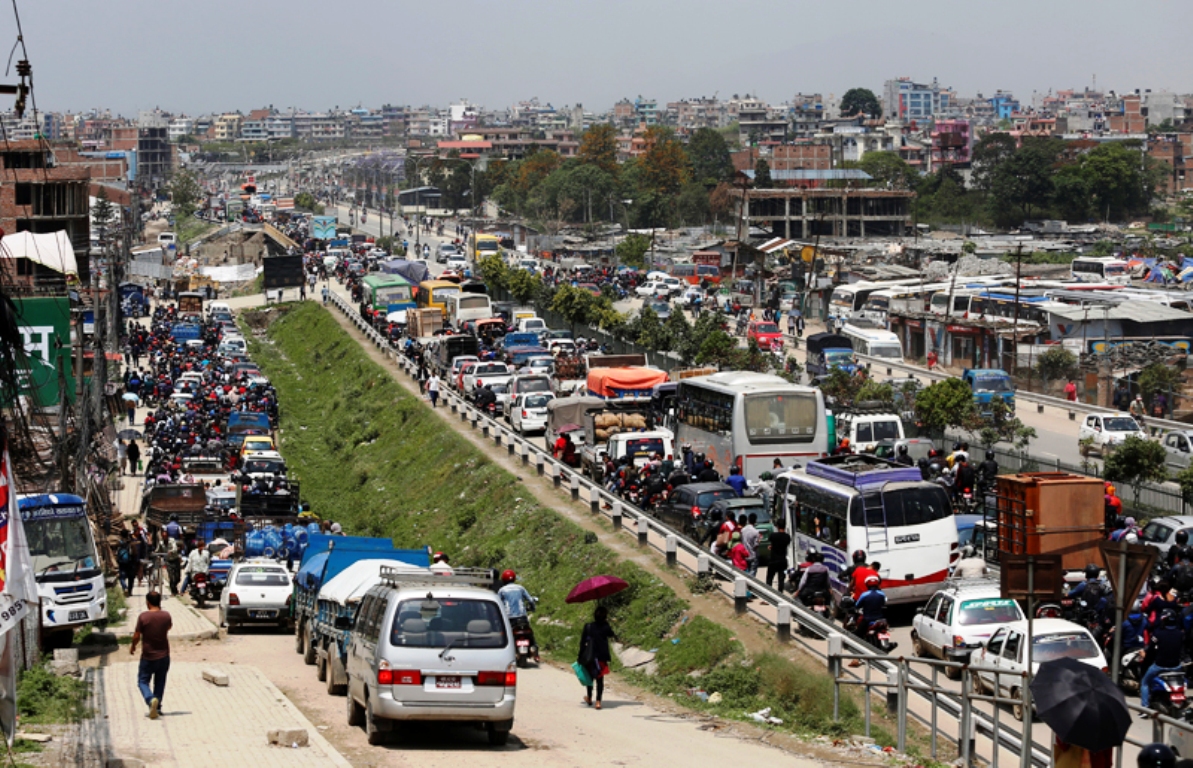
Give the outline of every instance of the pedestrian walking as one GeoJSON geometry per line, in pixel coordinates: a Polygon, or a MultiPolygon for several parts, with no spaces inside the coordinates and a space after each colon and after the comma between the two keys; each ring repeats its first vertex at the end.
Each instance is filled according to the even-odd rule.
{"type": "Polygon", "coordinates": [[[126,473],[128,464],[128,452],[127,445],[124,440],[118,438],[115,445],[117,457],[117,462],[122,476],[126,473]]]}
{"type": "Polygon", "coordinates": [[[118,578],[126,596],[131,595],[133,585],[139,566],[132,540],[127,531],[124,531],[116,554],[118,569],[118,578]]]}
{"type": "Polygon", "coordinates": [[[141,454],[139,446],[135,439],[129,441],[126,450],[128,465],[128,470],[130,475],[135,476],[139,471],[141,454]]]}
{"type": "Polygon", "coordinates": [[[305,301],[306,297],[306,281],[300,283],[300,300],[305,301]]]}
{"type": "Polygon", "coordinates": [[[796,317],[796,333],[797,337],[802,338],[805,328],[805,322],[804,318],[802,314],[796,317]]]}
{"type": "Polygon", "coordinates": [[[604,687],[604,677],[608,674],[611,657],[609,641],[618,639],[608,621],[608,611],[603,605],[595,609],[593,621],[585,625],[582,631],[580,648],[577,662],[590,673],[595,684],[596,692],[595,703],[593,697],[593,686],[587,686],[583,703],[601,710],[604,687]]]}
{"type": "Polygon", "coordinates": [[[787,318],[788,330],[788,334],[794,336],[796,332],[796,318],[794,313],[789,313],[787,318]]]}
{"type": "Polygon", "coordinates": [[[322,289],[322,300],[324,305],[328,304],[329,296],[329,288],[327,284],[325,284],[322,289]]]}
{"type": "Polygon", "coordinates": [[[777,590],[781,593],[784,589],[785,576],[788,565],[788,551],[793,538],[786,531],[786,521],[779,519],[775,521],[774,530],[771,534],[768,541],[769,549],[769,555],[766,582],[767,586],[771,588],[773,580],[777,577],[777,590]]]}
{"type": "Polygon", "coordinates": [[[439,387],[440,381],[438,376],[436,373],[432,372],[426,382],[426,388],[430,401],[432,402],[433,408],[437,408],[437,401],[439,393],[439,387]]]}
{"type": "Polygon", "coordinates": [[[926,361],[928,370],[931,371],[936,367],[938,359],[935,350],[930,350],[927,354],[926,361]]]}
{"type": "Polygon", "coordinates": [[[138,672],[138,687],[149,709],[149,719],[157,719],[160,713],[170,662],[168,634],[172,626],[172,616],[161,608],[161,593],[151,591],[146,597],[147,610],[141,613],[138,618],[130,648],[130,655],[135,655],[139,643],[143,643],[138,672]]]}

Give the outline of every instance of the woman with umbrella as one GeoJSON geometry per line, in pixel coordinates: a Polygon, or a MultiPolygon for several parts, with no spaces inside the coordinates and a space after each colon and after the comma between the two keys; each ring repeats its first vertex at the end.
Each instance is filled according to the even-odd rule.
{"type": "MultiPolygon", "coordinates": [[[[588,674],[579,676],[586,689],[586,696],[582,702],[593,707],[593,682],[596,689],[595,709],[601,709],[604,686],[604,676],[608,674],[611,655],[609,640],[618,638],[608,622],[608,611],[603,605],[595,609],[593,621],[585,625],[582,631],[577,663],[579,669],[588,674]]],[[[603,575],[587,579],[576,586],[564,601],[568,603],[577,603],[595,600],[615,594],[628,588],[628,583],[616,577],[603,575]]]]}

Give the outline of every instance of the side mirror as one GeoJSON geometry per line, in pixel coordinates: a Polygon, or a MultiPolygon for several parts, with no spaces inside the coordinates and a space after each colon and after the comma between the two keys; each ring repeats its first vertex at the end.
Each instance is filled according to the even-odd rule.
{"type": "Polygon", "coordinates": [[[352,622],[350,617],[344,616],[337,616],[334,622],[335,629],[348,630],[352,628],[352,622]]]}
{"type": "Polygon", "coordinates": [[[923,607],[916,609],[916,615],[924,615],[925,611],[923,607]]]}

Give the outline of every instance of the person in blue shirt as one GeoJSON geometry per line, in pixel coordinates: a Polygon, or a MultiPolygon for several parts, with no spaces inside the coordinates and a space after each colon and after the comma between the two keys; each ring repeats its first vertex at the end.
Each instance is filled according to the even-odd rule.
{"type": "Polygon", "coordinates": [[[747,481],[741,473],[741,469],[735,465],[730,468],[730,475],[726,478],[725,482],[733,488],[738,497],[742,497],[748,484],[747,481]]]}
{"type": "Polygon", "coordinates": [[[881,579],[877,576],[871,576],[865,579],[865,590],[859,597],[856,603],[856,607],[862,613],[862,620],[859,626],[859,633],[863,638],[873,622],[883,618],[887,599],[885,595],[880,588],[881,579]]]}
{"type": "Polygon", "coordinates": [[[533,611],[535,604],[533,597],[520,585],[516,583],[516,573],[510,569],[503,571],[501,578],[504,585],[498,590],[498,595],[504,604],[512,629],[523,628],[530,632],[530,643],[535,655],[535,662],[539,663],[538,647],[534,637],[527,613],[528,609],[533,611]]]}

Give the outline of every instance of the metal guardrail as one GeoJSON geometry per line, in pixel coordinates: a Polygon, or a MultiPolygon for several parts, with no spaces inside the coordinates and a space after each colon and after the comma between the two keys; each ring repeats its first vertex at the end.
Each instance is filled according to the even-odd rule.
{"type": "MultiPolygon", "coordinates": [[[[534,462],[538,476],[550,476],[556,488],[569,487],[573,501],[579,501],[581,488],[585,490],[593,515],[602,514],[609,518],[615,530],[630,530],[626,520],[632,522],[639,546],[645,549],[651,547],[651,534],[662,541],[664,548],[656,550],[665,555],[668,564],[679,565],[678,554],[681,550],[695,561],[694,575],[721,579],[731,584],[735,610],[740,614],[751,613],[772,626],[781,640],[794,640],[814,655],[830,659],[807,643],[797,640],[791,629],[827,639],[832,638],[838,653],[848,651],[885,675],[898,670],[898,664],[855,637],[841,633],[841,627],[804,608],[786,595],[773,590],[763,581],[739,571],[729,563],[713,557],[681,534],[602,487],[473,407],[451,389],[441,389],[440,397],[451,411],[499,446],[505,445],[511,455],[518,453],[524,466],[534,462]],[[772,619],[750,606],[751,595],[776,609],[772,619]]],[[[416,363],[393,349],[387,338],[363,319],[347,301],[333,291],[330,301],[376,346],[413,378],[419,373],[416,363]]],[[[929,693],[932,680],[915,673],[909,673],[909,689],[928,700],[932,705],[960,722],[965,706],[962,695],[939,692],[929,693]]],[[[982,732],[1004,748],[1022,755],[1022,738],[1013,729],[1001,726],[997,718],[974,711],[972,716],[973,730],[982,732]]],[[[1051,755],[1045,746],[1033,742],[1030,752],[1031,765],[1048,766],[1051,755]]],[[[938,723],[909,713],[936,732],[938,723]]],[[[960,744],[965,740],[959,730],[956,742],[960,744]]]]}

